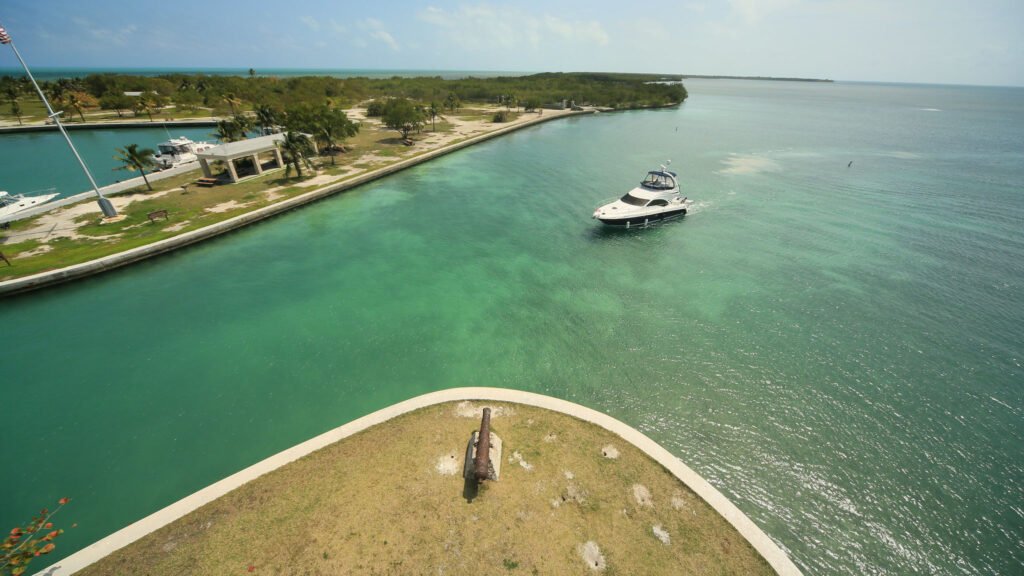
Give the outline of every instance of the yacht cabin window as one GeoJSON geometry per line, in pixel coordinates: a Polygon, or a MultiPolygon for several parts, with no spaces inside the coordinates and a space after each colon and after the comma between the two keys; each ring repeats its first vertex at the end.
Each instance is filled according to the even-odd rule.
{"type": "Polygon", "coordinates": [[[647,205],[647,200],[635,197],[627,193],[627,194],[622,197],[621,200],[623,202],[630,205],[642,207],[647,205]]]}
{"type": "Polygon", "coordinates": [[[675,186],[671,178],[666,174],[658,172],[649,172],[644,180],[641,184],[646,188],[662,190],[671,189],[675,186]]]}

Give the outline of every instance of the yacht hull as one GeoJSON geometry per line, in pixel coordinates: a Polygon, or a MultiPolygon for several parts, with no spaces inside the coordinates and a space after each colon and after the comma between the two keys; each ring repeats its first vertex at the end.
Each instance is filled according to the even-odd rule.
{"type": "Polygon", "coordinates": [[[682,207],[653,214],[617,218],[597,217],[598,220],[607,225],[617,226],[638,225],[643,225],[684,215],[688,212],[686,207],[682,207]]]}

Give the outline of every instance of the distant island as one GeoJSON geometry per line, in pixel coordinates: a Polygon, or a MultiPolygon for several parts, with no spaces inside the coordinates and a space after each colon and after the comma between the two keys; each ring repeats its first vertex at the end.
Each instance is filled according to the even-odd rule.
{"type": "Polygon", "coordinates": [[[694,75],[684,74],[680,78],[689,79],[726,79],[749,80],[778,81],[805,82],[822,82],[831,83],[835,80],[827,79],[806,78],[792,77],[776,77],[754,76],[740,76],[718,75],[694,75]]]}
{"type": "MultiPolygon", "coordinates": [[[[680,75],[613,73],[543,73],[521,76],[446,78],[439,76],[374,78],[366,77],[301,76],[285,77],[260,75],[255,69],[243,75],[212,75],[193,73],[170,73],[153,76],[128,74],[104,73],[42,81],[42,85],[57,110],[63,110],[65,122],[80,120],[99,111],[160,120],[234,115],[264,107],[283,110],[300,106],[323,106],[347,108],[375,99],[394,98],[407,99],[424,108],[442,108],[446,103],[513,104],[527,109],[562,108],[576,104],[612,109],[650,108],[679,104],[688,96],[680,75]]],[[[24,77],[5,75],[0,78],[0,94],[6,102],[0,118],[9,122],[42,121],[47,115],[24,77]]]]}

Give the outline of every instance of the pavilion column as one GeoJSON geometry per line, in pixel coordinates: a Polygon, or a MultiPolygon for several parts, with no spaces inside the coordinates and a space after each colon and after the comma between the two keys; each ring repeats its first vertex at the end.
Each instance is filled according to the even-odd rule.
{"type": "Polygon", "coordinates": [[[208,164],[207,160],[204,158],[200,158],[199,160],[201,167],[204,176],[208,178],[212,177],[212,173],[208,164]]]}
{"type": "Polygon", "coordinates": [[[236,169],[234,165],[234,160],[229,158],[226,162],[230,177],[232,183],[238,183],[238,175],[236,169]]]}
{"type": "Polygon", "coordinates": [[[263,172],[258,153],[251,157],[254,164],[257,175],[261,175],[263,172]]]}
{"type": "Polygon", "coordinates": [[[277,164],[277,168],[284,168],[284,163],[280,149],[275,147],[274,149],[274,153],[276,160],[277,164]]]}

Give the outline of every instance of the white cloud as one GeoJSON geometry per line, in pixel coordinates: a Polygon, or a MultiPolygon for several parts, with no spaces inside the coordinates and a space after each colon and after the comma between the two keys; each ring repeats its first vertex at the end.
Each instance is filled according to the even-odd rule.
{"type": "Polygon", "coordinates": [[[87,31],[90,37],[95,40],[105,43],[119,45],[119,46],[127,44],[129,39],[137,31],[137,26],[132,24],[116,29],[99,28],[86,18],[76,16],[71,19],[74,24],[80,29],[87,31]]]}
{"type": "Polygon", "coordinates": [[[377,30],[370,33],[370,37],[381,41],[388,45],[392,50],[399,51],[399,47],[397,42],[389,32],[381,30],[377,30]]]}
{"type": "Polygon", "coordinates": [[[444,29],[443,34],[456,44],[468,49],[478,49],[494,46],[505,49],[521,48],[527,46],[538,49],[549,40],[558,40],[565,43],[603,46],[609,44],[609,36],[600,22],[593,20],[568,20],[551,14],[533,15],[514,7],[485,4],[467,5],[451,11],[429,5],[417,15],[420,20],[444,29]]]}
{"type": "Polygon", "coordinates": [[[573,41],[583,43],[591,43],[601,45],[607,45],[609,38],[599,22],[593,21],[568,21],[549,15],[545,15],[542,21],[546,30],[568,41],[573,41]]]}
{"type": "Polygon", "coordinates": [[[320,23],[316,19],[308,15],[303,16],[299,19],[309,28],[313,31],[320,31],[320,23]]]}
{"type": "MultiPolygon", "coordinates": [[[[380,21],[374,18],[365,18],[357,23],[358,27],[362,30],[366,32],[369,38],[376,40],[385,44],[395,51],[400,51],[399,44],[391,34],[384,28],[384,24],[380,21]]],[[[360,45],[365,46],[365,41],[360,45]]]]}
{"type": "Polygon", "coordinates": [[[773,13],[785,10],[799,4],[801,0],[729,0],[731,14],[749,25],[754,25],[758,23],[765,17],[773,13]]]}
{"type": "Polygon", "coordinates": [[[329,23],[331,29],[334,33],[339,34],[343,34],[347,32],[347,28],[342,24],[333,19],[331,19],[329,23]]]}

